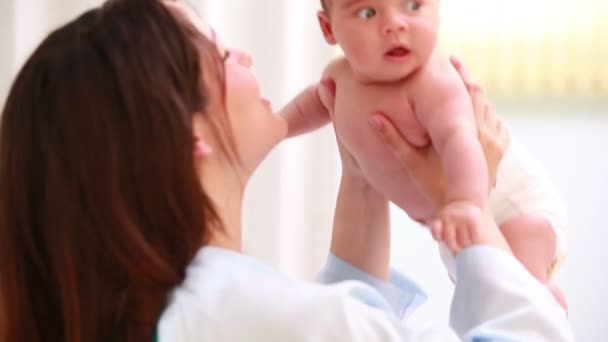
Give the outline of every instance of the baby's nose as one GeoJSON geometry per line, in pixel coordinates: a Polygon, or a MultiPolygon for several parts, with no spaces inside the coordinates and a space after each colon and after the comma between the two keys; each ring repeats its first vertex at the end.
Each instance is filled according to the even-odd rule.
{"type": "Polygon", "coordinates": [[[407,21],[403,18],[399,16],[392,16],[392,17],[388,19],[384,26],[382,30],[384,34],[388,34],[405,32],[407,30],[408,26],[408,25],[407,21]]]}

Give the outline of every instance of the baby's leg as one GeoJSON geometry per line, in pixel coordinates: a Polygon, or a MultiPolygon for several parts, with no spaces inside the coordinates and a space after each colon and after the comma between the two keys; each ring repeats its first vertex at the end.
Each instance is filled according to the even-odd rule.
{"type": "Polygon", "coordinates": [[[520,145],[512,141],[499,167],[496,185],[490,196],[490,204],[496,220],[500,227],[514,254],[530,272],[534,276],[549,286],[558,301],[565,307],[562,293],[554,283],[553,275],[567,254],[568,244],[566,233],[567,221],[567,212],[558,190],[549,178],[543,167],[520,145]]]}
{"type": "Polygon", "coordinates": [[[540,215],[536,214],[524,214],[507,220],[499,226],[505,238],[509,244],[514,255],[528,270],[533,275],[542,282],[547,283],[556,253],[556,236],[555,231],[550,222],[540,215]]]}
{"type": "Polygon", "coordinates": [[[547,286],[559,303],[567,310],[567,302],[564,294],[557,284],[551,279],[555,262],[557,242],[556,230],[546,218],[538,214],[524,214],[507,220],[500,225],[501,230],[511,249],[515,257],[527,268],[530,273],[547,286]]]}

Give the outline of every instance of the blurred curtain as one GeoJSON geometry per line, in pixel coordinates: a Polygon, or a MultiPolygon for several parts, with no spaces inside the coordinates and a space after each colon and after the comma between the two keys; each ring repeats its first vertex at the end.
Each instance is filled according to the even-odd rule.
{"type": "Polygon", "coordinates": [[[580,0],[575,2],[564,0],[470,0],[466,1],[442,1],[442,45],[446,51],[456,54],[465,60],[471,71],[485,86],[491,94],[502,97],[595,97],[608,96],[608,2],[604,0],[580,0]]]}
{"type": "Polygon", "coordinates": [[[43,37],[47,35],[51,30],[67,20],[72,18],[94,5],[101,2],[98,0],[1,0],[0,5],[0,22],[2,26],[0,32],[0,103],[4,104],[7,92],[18,69],[43,37]]]}

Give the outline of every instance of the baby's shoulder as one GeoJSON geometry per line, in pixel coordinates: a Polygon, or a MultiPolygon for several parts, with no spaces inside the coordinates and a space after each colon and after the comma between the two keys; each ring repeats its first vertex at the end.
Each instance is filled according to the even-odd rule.
{"type": "Polygon", "coordinates": [[[429,96],[432,94],[433,98],[443,93],[449,94],[460,93],[466,89],[462,80],[457,71],[451,63],[448,57],[444,55],[436,54],[422,67],[413,83],[412,91],[420,96],[429,96]]]}
{"type": "Polygon", "coordinates": [[[420,80],[424,82],[454,82],[458,81],[462,82],[459,77],[457,71],[451,63],[448,57],[442,54],[436,53],[424,65],[420,73],[420,80]]]}
{"type": "Polygon", "coordinates": [[[334,59],[326,65],[323,74],[324,78],[328,78],[328,77],[333,79],[345,77],[351,74],[351,70],[350,65],[345,57],[341,56],[334,59]]]}

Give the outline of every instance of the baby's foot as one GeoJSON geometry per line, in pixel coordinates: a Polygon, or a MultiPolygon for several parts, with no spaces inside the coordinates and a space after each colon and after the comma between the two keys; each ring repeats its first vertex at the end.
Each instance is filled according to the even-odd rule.
{"type": "Polygon", "coordinates": [[[492,218],[491,213],[487,210],[483,211],[471,202],[461,201],[448,203],[440,212],[437,219],[433,220],[429,227],[435,240],[445,243],[452,252],[456,254],[462,249],[474,245],[488,245],[504,249],[510,251],[509,247],[498,227],[492,218]]]}

